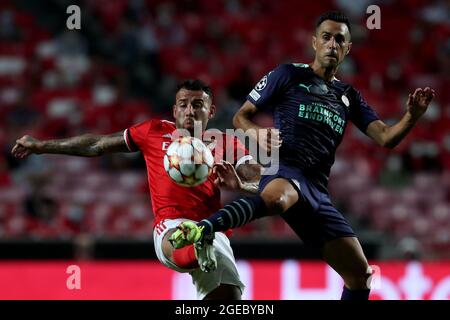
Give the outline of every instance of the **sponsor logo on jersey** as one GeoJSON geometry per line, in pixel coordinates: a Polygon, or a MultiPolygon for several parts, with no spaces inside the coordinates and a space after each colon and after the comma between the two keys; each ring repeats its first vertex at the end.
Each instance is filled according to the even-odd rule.
{"type": "Polygon", "coordinates": [[[328,106],[321,103],[317,103],[313,102],[312,104],[300,104],[298,116],[304,119],[308,119],[312,121],[323,123],[327,125],[337,133],[342,135],[344,131],[345,124],[345,120],[341,117],[339,113],[331,109],[328,106]]]}

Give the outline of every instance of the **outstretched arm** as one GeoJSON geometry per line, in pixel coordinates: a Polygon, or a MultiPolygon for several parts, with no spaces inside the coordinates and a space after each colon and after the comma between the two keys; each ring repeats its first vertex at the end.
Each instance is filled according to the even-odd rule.
{"type": "Polygon", "coordinates": [[[409,94],[407,102],[407,111],[400,121],[391,126],[386,125],[382,120],[376,120],[369,124],[366,131],[367,135],[380,145],[389,148],[393,148],[401,142],[402,140],[415,125],[419,118],[424,114],[435,95],[435,91],[428,87],[424,89],[417,88],[413,94],[409,94]]]}
{"type": "Polygon", "coordinates": [[[16,143],[11,152],[16,158],[24,158],[31,154],[41,154],[45,153],[56,154],[62,154],[87,157],[99,156],[106,153],[121,152],[129,152],[124,139],[123,131],[108,135],[102,135],[86,134],[65,139],[51,140],[45,140],[41,141],[30,136],[26,135],[16,141],[16,143]]]}

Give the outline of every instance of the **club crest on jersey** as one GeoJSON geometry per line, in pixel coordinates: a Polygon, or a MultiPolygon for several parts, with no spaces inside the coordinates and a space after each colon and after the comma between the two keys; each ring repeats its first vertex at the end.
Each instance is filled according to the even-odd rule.
{"type": "Polygon", "coordinates": [[[168,149],[168,148],[172,142],[173,141],[163,141],[162,144],[162,149],[160,150],[164,150],[164,151],[168,149]]]}
{"type": "Polygon", "coordinates": [[[267,83],[267,76],[265,76],[256,84],[255,88],[257,91],[261,91],[262,90],[266,87],[267,83]]]}
{"type": "Polygon", "coordinates": [[[342,95],[341,99],[343,103],[344,103],[346,107],[349,107],[350,104],[348,98],[344,95],[342,95]]]}

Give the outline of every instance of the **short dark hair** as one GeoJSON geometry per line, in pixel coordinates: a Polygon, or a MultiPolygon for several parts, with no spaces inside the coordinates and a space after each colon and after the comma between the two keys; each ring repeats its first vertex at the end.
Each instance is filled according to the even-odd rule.
{"type": "Polygon", "coordinates": [[[210,87],[205,83],[202,81],[198,79],[188,79],[181,82],[177,85],[177,90],[176,92],[180,91],[181,89],[185,89],[195,91],[201,91],[205,92],[212,100],[212,91],[210,87]]]}
{"type": "Polygon", "coordinates": [[[331,12],[326,12],[321,15],[317,20],[316,25],[316,29],[326,20],[331,20],[336,22],[345,23],[347,26],[350,33],[351,33],[351,27],[350,22],[348,18],[343,12],[337,11],[329,11],[331,12]]]}

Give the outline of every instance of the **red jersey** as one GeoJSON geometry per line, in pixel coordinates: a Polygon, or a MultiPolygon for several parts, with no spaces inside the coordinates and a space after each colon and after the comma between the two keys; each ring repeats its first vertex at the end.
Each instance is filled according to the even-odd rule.
{"type": "MultiPolygon", "coordinates": [[[[214,183],[216,175],[212,174],[203,184],[193,187],[186,187],[180,186],[173,182],[164,169],[163,159],[167,149],[171,143],[172,133],[176,130],[175,123],[164,120],[149,120],[124,130],[124,138],[130,151],[141,151],[146,163],[149,188],[153,210],[155,215],[154,226],[164,219],[184,218],[199,221],[208,217],[222,207],[220,199],[220,190],[214,183]]],[[[222,133],[223,145],[209,146],[216,160],[224,158],[224,151],[233,152],[234,158],[232,163],[236,166],[250,158],[246,149],[237,138],[222,133]]]]}

